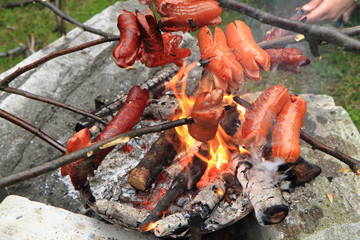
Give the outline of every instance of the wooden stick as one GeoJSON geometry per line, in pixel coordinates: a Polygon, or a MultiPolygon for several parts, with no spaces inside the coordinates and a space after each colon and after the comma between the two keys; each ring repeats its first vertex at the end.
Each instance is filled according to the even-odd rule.
{"type": "Polygon", "coordinates": [[[111,34],[106,33],[99,29],[96,29],[81,23],[75,19],[67,15],[51,3],[47,1],[41,0],[34,0],[34,1],[43,5],[47,7],[54,12],[54,13],[62,18],[67,21],[75,25],[76,25],[85,31],[87,31],[101,36],[106,37],[111,36],[111,34]]]}
{"type": "Polygon", "coordinates": [[[3,118],[11,122],[33,134],[52,146],[56,148],[58,150],[63,153],[65,153],[66,149],[66,147],[65,147],[49,136],[34,126],[15,116],[1,109],[0,110],[0,118],[3,118]]]}
{"type": "Polygon", "coordinates": [[[80,159],[85,158],[92,156],[97,152],[105,148],[104,145],[108,143],[107,147],[111,147],[118,144],[124,143],[124,140],[129,139],[151,133],[158,132],[186,124],[190,124],[194,121],[190,118],[187,118],[165,123],[160,125],[132,130],[126,133],[121,134],[108,139],[103,140],[95,143],[85,148],[79,150],[75,152],[68,154],[56,159],[37,166],[30,169],[26,170],[1,178],[0,179],[0,187],[6,187],[11,185],[40,175],[57,169],[58,168],[66,165],[76,161],[80,159]]]}
{"type": "Polygon", "coordinates": [[[18,89],[4,86],[0,86],[0,91],[2,91],[10,93],[15,94],[28,98],[38,101],[46,103],[63,108],[82,115],[86,116],[95,120],[106,126],[107,122],[93,114],[87,112],[78,108],[50,99],[28,92],[18,89]]]}
{"type": "Polygon", "coordinates": [[[130,173],[128,177],[128,182],[135,188],[143,191],[149,188],[159,175],[164,168],[169,165],[177,154],[177,151],[181,145],[181,141],[175,129],[170,129],[165,131],[160,135],[158,139],[151,147],[144,157],[138,164],[130,173]]]}
{"type": "Polygon", "coordinates": [[[9,84],[10,82],[23,73],[24,73],[54,58],[70,53],[82,50],[86,48],[90,47],[107,42],[113,41],[117,41],[120,39],[119,36],[114,36],[110,37],[107,37],[88,42],[77,46],[62,50],[55,52],[45,56],[34,62],[19,68],[14,72],[9,75],[0,81],[0,86],[4,86],[9,84]]]}
{"type": "MultiPolygon", "coordinates": [[[[163,214],[163,213],[176,198],[180,195],[187,189],[192,189],[200,179],[204,173],[208,164],[195,155],[191,163],[190,161],[185,168],[176,177],[165,194],[160,200],[156,206],[146,218],[140,225],[140,230],[146,231],[150,225],[159,219],[163,214]]],[[[198,153],[203,156],[208,157],[209,153],[209,146],[207,143],[203,143],[200,148],[198,153]]]]}

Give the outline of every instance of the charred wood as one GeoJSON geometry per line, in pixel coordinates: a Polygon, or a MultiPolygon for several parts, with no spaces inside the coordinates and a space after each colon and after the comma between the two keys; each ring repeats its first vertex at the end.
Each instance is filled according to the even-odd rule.
{"type": "MultiPolygon", "coordinates": [[[[208,164],[195,155],[191,163],[190,161],[183,170],[177,175],[164,195],[152,211],[141,224],[140,227],[141,231],[147,230],[150,224],[154,222],[160,218],[163,214],[163,213],[176,198],[180,195],[187,189],[192,189],[200,179],[204,173],[208,164]]],[[[203,156],[208,157],[209,153],[209,146],[207,143],[203,143],[200,148],[198,153],[203,156]]]]}
{"type": "Polygon", "coordinates": [[[159,175],[164,168],[169,165],[177,154],[177,150],[180,148],[181,142],[177,133],[175,129],[169,129],[161,134],[156,142],[152,145],[150,149],[142,160],[138,164],[130,173],[128,178],[128,182],[135,188],[143,191],[149,188],[154,181],[159,175]]]}
{"type": "Polygon", "coordinates": [[[292,182],[297,186],[307,183],[311,181],[317,177],[321,172],[321,168],[318,166],[307,161],[300,156],[296,163],[296,164],[293,169],[293,175],[292,182]]]}
{"type": "MultiPolygon", "coordinates": [[[[219,203],[223,199],[226,188],[225,180],[221,178],[218,178],[199,191],[199,192],[196,196],[189,204],[184,207],[186,210],[185,212],[172,214],[161,219],[155,222],[154,234],[158,237],[162,237],[172,235],[176,235],[182,233],[186,233],[187,230],[192,227],[191,217],[195,215],[200,217],[200,222],[206,220],[210,215],[213,210],[219,203]]],[[[192,233],[190,229],[190,234],[192,233]]]]}

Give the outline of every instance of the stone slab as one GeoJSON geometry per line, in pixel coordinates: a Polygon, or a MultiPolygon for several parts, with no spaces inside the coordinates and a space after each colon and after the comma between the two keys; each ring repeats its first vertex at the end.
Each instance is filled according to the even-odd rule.
{"type": "Polygon", "coordinates": [[[41,203],[32,201],[26,198],[14,195],[9,195],[0,205],[0,239],[15,240],[30,240],[35,239],[39,240],[60,239],[98,240],[102,239],[123,240],[145,240],[158,239],[150,234],[146,234],[118,227],[80,214],[76,214],[66,210],[41,203]]]}

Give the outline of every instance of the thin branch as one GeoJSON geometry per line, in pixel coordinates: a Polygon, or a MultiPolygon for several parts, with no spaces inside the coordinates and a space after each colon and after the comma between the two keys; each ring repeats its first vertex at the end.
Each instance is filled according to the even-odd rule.
{"type": "Polygon", "coordinates": [[[66,147],[65,147],[37,128],[21,119],[1,109],[0,110],[0,118],[3,118],[20,127],[28,131],[41,139],[63,153],[65,153],[66,149],[66,147]]]}
{"type": "Polygon", "coordinates": [[[90,47],[107,42],[113,41],[117,41],[119,40],[119,36],[110,36],[112,37],[107,37],[88,42],[83,44],[66,49],[55,52],[48,55],[34,62],[17,69],[17,70],[6,77],[2,80],[0,82],[0,86],[8,85],[10,82],[23,73],[28,71],[54,58],[70,53],[82,50],[86,48],[90,47]]]}
{"type": "Polygon", "coordinates": [[[0,4],[0,8],[12,8],[25,5],[30,4],[34,1],[32,0],[25,0],[21,1],[15,2],[4,3],[0,4]]]}
{"type": "MultiPolygon", "coordinates": [[[[66,31],[63,24],[63,20],[61,16],[56,15],[57,26],[55,30],[56,31],[58,30],[62,36],[65,36],[66,35],[66,31]]],[[[55,6],[59,9],[61,9],[61,1],[59,0],[55,0],[55,6]]]]}
{"type": "MultiPolygon", "coordinates": [[[[324,144],[312,137],[302,131],[300,133],[300,138],[312,146],[313,149],[317,149],[325,153],[338,159],[349,166],[352,171],[357,174],[360,175],[360,161],[351,157],[328,146],[324,144]]],[[[235,102],[239,103],[240,104],[248,109],[249,104],[252,105],[249,102],[239,97],[235,98],[233,98],[235,102]]]]}
{"type": "Polygon", "coordinates": [[[336,29],[318,25],[314,25],[288,19],[279,17],[237,1],[227,0],[217,0],[220,2],[221,6],[241,13],[256,19],[263,23],[268,24],[282,28],[288,30],[300,33],[304,35],[308,41],[316,41],[320,42],[325,41],[342,47],[345,51],[349,51],[357,53],[360,53],[360,41],[350,37],[340,31],[336,29]]]}
{"type": "Polygon", "coordinates": [[[158,132],[186,124],[189,124],[193,122],[193,119],[189,118],[185,118],[178,120],[174,121],[165,123],[160,125],[132,130],[126,133],[120,134],[111,138],[100,141],[93,144],[85,148],[79,150],[75,152],[68,154],[56,159],[45,163],[30,169],[26,170],[4,177],[0,179],[0,187],[6,187],[11,185],[40,175],[57,169],[58,168],[66,165],[76,161],[80,159],[89,157],[94,156],[95,153],[103,148],[102,147],[106,144],[110,144],[107,146],[113,146],[109,143],[119,140],[129,138],[139,137],[145,134],[153,133],[158,132]]]}
{"type": "Polygon", "coordinates": [[[59,16],[65,20],[75,25],[76,25],[85,31],[87,31],[101,36],[106,37],[111,36],[111,34],[109,34],[100,30],[101,29],[96,29],[83,24],[63,12],[51,3],[43,0],[34,0],[34,1],[43,5],[47,7],[52,10],[55,14],[59,16]]]}
{"type": "MultiPolygon", "coordinates": [[[[280,46],[298,43],[302,42],[307,39],[304,38],[306,37],[300,37],[304,35],[300,34],[294,34],[284,37],[283,37],[276,39],[259,42],[258,45],[263,49],[267,49],[274,48],[280,46]]],[[[340,30],[340,31],[349,36],[355,36],[360,35],[360,26],[354,26],[356,27],[345,28],[340,30]]]]}
{"type": "Polygon", "coordinates": [[[22,96],[28,98],[38,101],[46,103],[60,107],[82,115],[86,116],[95,120],[101,123],[106,126],[108,123],[102,119],[93,114],[87,112],[78,108],[59,102],[48,98],[44,97],[28,92],[22,90],[9,87],[1,86],[0,87],[0,91],[2,91],[22,96]]]}
{"type": "Polygon", "coordinates": [[[302,131],[300,133],[300,138],[312,146],[312,149],[317,149],[330,155],[338,159],[349,166],[352,171],[358,175],[360,175],[360,161],[346,155],[345,154],[334,149],[329,147],[310,136],[302,131]]]}

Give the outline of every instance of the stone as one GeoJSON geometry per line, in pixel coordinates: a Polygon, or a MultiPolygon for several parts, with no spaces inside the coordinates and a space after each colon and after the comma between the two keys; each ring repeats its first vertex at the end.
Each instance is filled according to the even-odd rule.
{"type": "Polygon", "coordinates": [[[0,239],[15,240],[19,239],[26,240],[35,239],[39,240],[58,239],[79,239],[98,240],[102,239],[125,240],[136,240],[140,239],[145,240],[157,239],[152,235],[122,228],[80,214],[76,214],[66,210],[41,203],[32,201],[26,198],[14,195],[9,195],[0,205],[0,239]]]}

